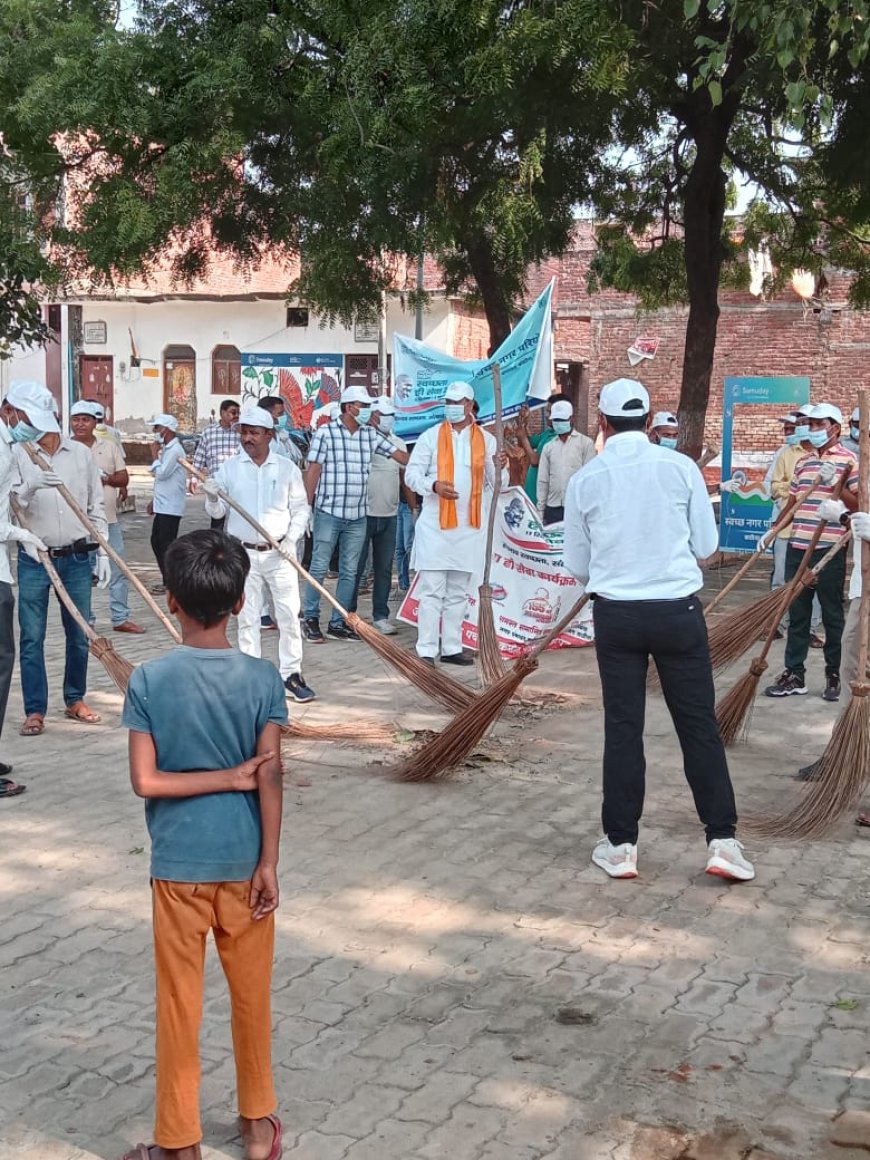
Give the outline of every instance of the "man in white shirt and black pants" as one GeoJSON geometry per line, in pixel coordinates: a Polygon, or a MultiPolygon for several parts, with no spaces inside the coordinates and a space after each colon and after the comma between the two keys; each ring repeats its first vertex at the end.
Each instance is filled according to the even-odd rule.
{"type": "Polygon", "coordinates": [[[645,787],[643,732],[649,656],[655,660],[666,701],[681,743],[685,771],[708,841],[707,873],[735,880],[751,880],[755,872],[735,837],[737,814],[725,753],[715,718],[715,698],[705,621],[698,593],[703,583],[698,561],[711,555],[719,545],[716,523],[702,474],[687,456],[651,443],[646,434],[650,409],[649,396],[639,381],[620,379],[604,386],[599,400],[600,428],[605,441],[602,453],[571,479],[565,498],[565,566],[593,593],[596,651],[602,685],[605,716],[602,817],[605,835],[593,850],[592,861],[612,877],[627,878],[637,876],[637,840],[645,787]]]}
{"type": "Polygon", "coordinates": [[[179,461],[186,454],[177,433],[178,423],[176,417],[166,413],[157,415],[146,425],[154,427],[154,441],[151,447],[152,462],[150,469],[154,478],[154,488],[151,509],[153,516],[151,536],[151,545],[161,573],[161,584],[152,589],[157,592],[165,591],[163,580],[163,561],[170,544],[177,538],[181,519],[185,510],[187,486],[185,472],[179,461]]]}

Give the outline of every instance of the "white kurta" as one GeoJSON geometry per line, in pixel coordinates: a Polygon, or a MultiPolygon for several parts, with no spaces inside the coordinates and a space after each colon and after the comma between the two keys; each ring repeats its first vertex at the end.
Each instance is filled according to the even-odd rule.
{"type": "Polygon", "coordinates": [[[485,444],[485,478],[480,528],[473,528],[469,522],[469,508],[471,497],[471,425],[459,431],[452,430],[454,469],[453,487],[459,493],[456,502],[457,528],[443,530],[440,525],[440,498],[431,490],[437,480],[439,424],[425,431],[418,440],[411,454],[405,473],[406,484],[423,497],[422,509],[416,523],[411,565],[417,571],[432,569],[479,574],[483,571],[488,507],[494,485],[496,469],[493,460],[497,447],[495,440],[487,431],[483,432],[485,444]]]}

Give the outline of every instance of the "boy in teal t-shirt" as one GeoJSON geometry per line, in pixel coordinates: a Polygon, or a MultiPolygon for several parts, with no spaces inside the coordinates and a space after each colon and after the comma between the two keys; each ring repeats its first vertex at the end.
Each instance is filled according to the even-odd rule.
{"type": "Polygon", "coordinates": [[[241,1133],[247,1160],[274,1160],[281,1152],[281,1128],[272,1079],[270,990],[274,942],[274,912],[278,904],[277,868],[282,807],[280,728],[287,720],[285,691],[277,670],[269,662],[241,654],[230,645],[226,634],[229,617],[241,610],[250,559],[240,543],[218,531],[202,530],[181,537],[169,547],[164,562],[169,608],[181,625],[183,645],[133,671],[122,716],[129,731],[130,773],[134,791],[146,800],[146,818],[152,845],[151,868],[157,1003],[155,1145],[137,1145],[123,1160],[200,1160],[199,1047],[206,939],[211,929],[230,990],[241,1133]]]}

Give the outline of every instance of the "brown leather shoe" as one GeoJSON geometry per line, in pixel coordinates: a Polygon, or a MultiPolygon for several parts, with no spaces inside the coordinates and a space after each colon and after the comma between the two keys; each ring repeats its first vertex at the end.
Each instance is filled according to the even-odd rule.
{"type": "Polygon", "coordinates": [[[146,629],[129,620],[113,627],[113,631],[134,634],[144,634],[146,629]]]}

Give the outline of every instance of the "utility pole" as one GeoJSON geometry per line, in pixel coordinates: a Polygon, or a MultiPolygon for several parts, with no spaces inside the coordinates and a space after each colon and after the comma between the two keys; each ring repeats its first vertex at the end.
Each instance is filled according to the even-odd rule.
{"type": "Polygon", "coordinates": [[[382,291],[379,316],[378,343],[378,393],[384,395],[388,393],[388,363],[387,340],[387,298],[386,291],[382,291]]]}
{"type": "Polygon", "coordinates": [[[422,293],[425,285],[424,278],[424,255],[422,252],[418,257],[417,266],[416,289],[417,287],[418,297],[416,306],[415,329],[415,339],[419,341],[423,338],[423,308],[422,293]]]}

